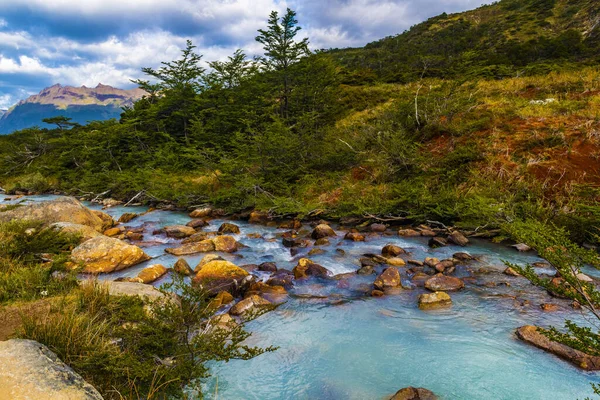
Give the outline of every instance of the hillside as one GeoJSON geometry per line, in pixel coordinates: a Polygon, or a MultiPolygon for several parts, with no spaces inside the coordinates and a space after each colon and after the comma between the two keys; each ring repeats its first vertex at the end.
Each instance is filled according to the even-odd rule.
{"type": "Polygon", "coordinates": [[[18,130],[38,126],[44,126],[42,119],[49,118],[61,115],[72,118],[73,122],[84,124],[92,120],[104,120],[119,117],[124,106],[130,106],[145,94],[141,89],[123,90],[100,84],[94,88],[63,86],[58,84],[44,89],[38,94],[21,101],[5,113],[0,113],[0,134],[6,134],[18,130]]]}

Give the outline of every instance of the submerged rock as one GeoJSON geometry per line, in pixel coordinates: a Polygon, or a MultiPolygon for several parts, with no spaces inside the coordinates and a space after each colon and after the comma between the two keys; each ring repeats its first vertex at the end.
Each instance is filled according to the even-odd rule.
{"type": "Polygon", "coordinates": [[[311,276],[320,277],[324,278],[330,276],[330,271],[320,265],[315,263],[307,258],[301,258],[296,266],[292,271],[294,275],[295,279],[302,279],[307,278],[311,276]]]}
{"type": "Polygon", "coordinates": [[[438,397],[434,393],[429,390],[422,388],[407,387],[400,390],[389,399],[392,400],[438,400],[438,397]]]}
{"type": "Polygon", "coordinates": [[[151,259],[141,248],[117,239],[104,236],[98,236],[87,241],[77,247],[72,251],[71,260],[75,263],[84,265],[83,273],[108,273],[125,269],[151,259]]]}
{"type": "Polygon", "coordinates": [[[374,283],[374,288],[383,291],[384,289],[389,288],[399,287],[401,283],[400,275],[397,268],[393,267],[389,267],[384,270],[376,279],[374,283]]]}
{"type": "Polygon", "coordinates": [[[127,223],[131,221],[139,216],[139,214],[135,213],[124,213],[119,217],[118,222],[121,223],[127,223]]]}
{"type": "Polygon", "coordinates": [[[257,269],[258,271],[269,272],[275,272],[277,271],[277,267],[275,263],[273,262],[265,262],[261,264],[259,264],[257,269]]]}
{"type": "Polygon", "coordinates": [[[430,308],[435,308],[448,306],[452,304],[451,297],[446,293],[441,291],[437,291],[439,292],[420,294],[418,302],[419,308],[425,309],[430,308]]]}
{"type": "Polygon", "coordinates": [[[435,292],[438,291],[456,291],[460,290],[464,288],[464,283],[461,279],[454,277],[446,276],[441,274],[437,274],[425,281],[425,287],[430,290],[435,292]]]}
{"type": "Polygon", "coordinates": [[[196,230],[206,226],[208,225],[208,221],[207,223],[206,220],[202,219],[193,219],[193,220],[187,223],[186,226],[189,227],[190,227],[196,230]]]}
{"type": "Polygon", "coordinates": [[[335,237],[336,235],[335,231],[328,225],[324,224],[320,224],[316,226],[311,234],[311,237],[316,240],[319,239],[327,237],[335,237]]]}
{"type": "Polygon", "coordinates": [[[357,274],[360,275],[370,275],[375,273],[374,266],[370,265],[366,265],[357,270],[357,274]]]}
{"type": "Polygon", "coordinates": [[[600,370],[600,356],[595,356],[587,354],[563,344],[551,340],[540,332],[538,327],[529,325],[518,328],[516,332],[517,336],[522,340],[539,348],[554,354],[582,369],[586,370],[595,371],[600,370]]]}
{"type": "Polygon", "coordinates": [[[275,286],[281,286],[285,288],[289,288],[289,287],[293,286],[293,282],[294,276],[292,272],[287,270],[280,269],[272,275],[266,282],[268,285],[275,286]]]}
{"type": "Polygon", "coordinates": [[[249,297],[242,300],[237,303],[230,309],[229,314],[236,316],[240,316],[248,312],[252,311],[258,307],[272,306],[272,303],[265,299],[257,295],[253,295],[249,297]]]}
{"type": "Polygon", "coordinates": [[[103,400],[101,396],[96,389],[89,384],[79,375],[59,359],[57,355],[41,344],[31,340],[14,339],[0,342],[0,399],[13,400],[26,400],[30,399],[43,400],[103,400]]]}

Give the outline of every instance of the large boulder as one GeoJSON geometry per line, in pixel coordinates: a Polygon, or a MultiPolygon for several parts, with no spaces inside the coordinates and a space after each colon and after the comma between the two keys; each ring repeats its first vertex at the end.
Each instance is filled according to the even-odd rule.
{"type": "Polygon", "coordinates": [[[213,245],[214,243],[215,251],[225,252],[228,253],[232,253],[237,251],[238,247],[237,241],[233,237],[229,236],[218,236],[212,239],[213,245]]]}
{"type": "Polygon", "coordinates": [[[458,231],[453,231],[447,238],[448,242],[452,243],[456,245],[463,246],[463,247],[469,244],[469,240],[461,233],[458,231]]]}
{"type": "Polygon", "coordinates": [[[231,293],[235,293],[243,280],[245,278],[249,275],[245,270],[228,261],[220,260],[214,260],[202,266],[193,279],[193,283],[196,285],[200,285],[210,293],[216,294],[221,291],[227,291],[231,293]]]}
{"type": "Polygon", "coordinates": [[[399,272],[396,267],[389,267],[384,270],[375,280],[374,285],[375,288],[382,291],[387,288],[392,288],[401,286],[401,280],[399,272]]]}
{"type": "Polygon", "coordinates": [[[314,229],[311,234],[311,236],[314,240],[319,239],[327,237],[332,237],[337,236],[335,232],[329,225],[325,224],[318,224],[314,229]]]}
{"type": "Polygon", "coordinates": [[[225,261],[221,256],[214,254],[206,254],[200,261],[196,266],[193,271],[196,273],[199,272],[202,267],[210,262],[218,260],[219,261],[225,261]]]}
{"type": "Polygon", "coordinates": [[[392,400],[437,400],[438,398],[434,393],[429,390],[422,388],[408,387],[400,390],[389,399],[392,400]]]}
{"type": "Polygon", "coordinates": [[[57,356],[45,346],[32,340],[14,339],[0,342],[0,399],[13,400],[102,400],[102,396],[78,374],[60,360],[57,356]]]}
{"type": "Polygon", "coordinates": [[[106,281],[101,284],[108,290],[110,296],[136,296],[144,300],[149,301],[162,300],[167,296],[153,286],[137,282],[106,281]]]}
{"type": "Polygon", "coordinates": [[[77,247],[72,251],[71,258],[73,262],[84,266],[83,272],[88,273],[108,273],[125,269],[150,259],[150,257],[140,248],[136,246],[128,244],[121,240],[104,236],[98,236],[87,241],[77,247]]]}
{"type": "Polygon", "coordinates": [[[67,222],[59,222],[51,225],[54,228],[66,233],[75,234],[80,236],[82,242],[86,241],[95,237],[103,235],[92,227],[84,225],[71,223],[67,222]]]}
{"type": "Polygon", "coordinates": [[[196,230],[192,227],[187,226],[183,225],[175,225],[171,226],[167,226],[163,228],[165,233],[169,237],[179,239],[186,238],[195,234],[196,230]]]}
{"type": "Polygon", "coordinates": [[[464,288],[464,283],[461,279],[454,277],[446,276],[442,274],[437,274],[425,281],[425,287],[430,290],[434,292],[441,291],[456,291],[460,290],[464,288]]]}
{"type": "Polygon", "coordinates": [[[66,197],[55,200],[31,203],[6,211],[0,213],[0,222],[6,222],[14,220],[22,220],[26,219],[40,221],[46,225],[50,225],[54,223],[69,223],[88,226],[99,232],[104,232],[105,223],[102,219],[75,199],[70,197],[66,197]]]}
{"type": "Polygon", "coordinates": [[[582,369],[586,370],[595,371],[600,370],[600,356],[595,356],[587,354],[563,344],[551,340],[540,332],[538,327],[527,325],[517,329],[516,333],[519,338],[524,341],[546,351],[550,352],[582,369]]]}
{"type": "Polygon", "coordinates": [[[303,258],[298,261],[298,263],[292,271],[294,275],[295,279],[300,279],[307,278],[311,276],[322,277],[324,278],[330,276],[330,271],[320,265],[315,263],[309,259],[303,258]]]}
{"type": "Polygon", "coordinates": [[[165,249],[165,252],[177,256],[189,255],[193,254],[213,251],[215,250],[215,246],[212,240],[206,239],[201,241],[183,244],[182,246],[175,248],[169,248],[165,249]]]}

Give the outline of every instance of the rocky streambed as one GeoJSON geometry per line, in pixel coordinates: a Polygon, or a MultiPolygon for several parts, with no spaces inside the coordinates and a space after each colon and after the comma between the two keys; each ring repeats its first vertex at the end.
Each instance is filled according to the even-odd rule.
{"type": "MultiPolygon", "coordinates": [[[[252,345],[279,345],[279,350],[248,361],[233,361],[212,366],[214,377],[206,383],[206,392],[226,399],[374,399],[392,395],[401,387],[425,387],[444,399],[571,399],[591,394],[590,382],[600,382],[600,376],[583,370],[579,359],[571,357],[571,363],[519,340],[515,331],[521,326],[561,326],[567,317],[585,324],[585,320],[569,301],[554,298],[507,270],[503,262],[535,263],[540,274],[554,274],[553,270],[533,253],[472,238],[467,243],[460,233],[427,227],[400,230],[380,224],[366,225],[355,230],[326,222],[270,221],[262,214],[252,214],[249,221],[229,221],[204,208],[190,214],[116,205],[106,208],[100,204],[85,203],[96,215],[91,224],[100,224],[105,235],[87,232],[88,240],[73,255],[103,281],[123,280],[158,285],[169,281],[175,269],[215,292],[223,305],[221,311],[239,319],[254,306],[269,302],[283,305],[249,324],[252,345]],[[99,211],[123,222],[113,227],[101,225],[108,220],[99,211]],[[237,298],[225,296],[224,289],[237,298]]],[[[1,201],[6,204],[54,201],[56,197],[42,196],[1,201]]],[[[535,331],[523,329],[520,337],[535,341],[535,331]]],[[[63,228],[76,229],[82,221],[72,219],[63,228]]],[[[563,350],[550,349],[564,358],[570,358],[563,350]]],[[[584,271],[593,278],[594,271],[584,271]]]]}

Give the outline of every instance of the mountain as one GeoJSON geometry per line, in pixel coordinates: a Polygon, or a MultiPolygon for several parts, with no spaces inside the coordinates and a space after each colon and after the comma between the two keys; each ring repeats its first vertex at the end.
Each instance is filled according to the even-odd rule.
{"type": "Polygon", "coordinates": [[[92,120],[104,120],[114,118],[119,118],[123,107],[131,105],[146,93],[140,89],[124,90],[105,85],[99,84],[95,88],[64,86],[57,84],[43,90],[38,94],[21,101],[13,107],[5,112],[0,112],[0,134],[7,134],[14,131],[37,126],[48,127],[41,119],[59,116],[71,117],[73,122],[84,124],[92,120]]]}
{"type": "Polygon", "coordinates": [[[7,111],[8,110],[4,110],[0,109],[0,119],[7,111]]]}

